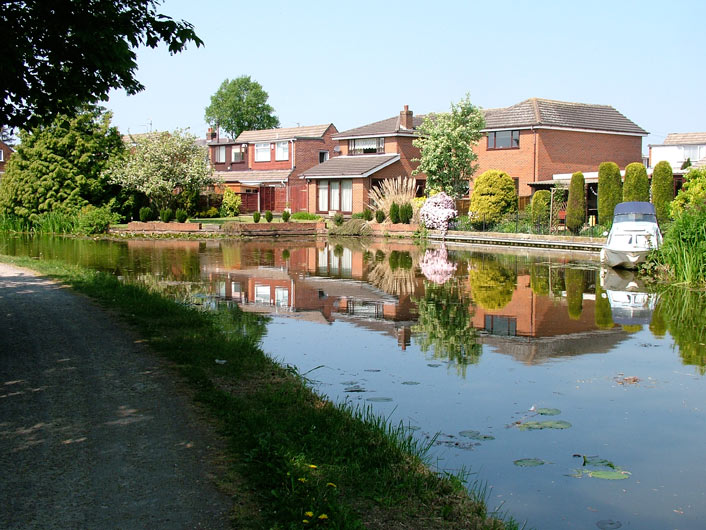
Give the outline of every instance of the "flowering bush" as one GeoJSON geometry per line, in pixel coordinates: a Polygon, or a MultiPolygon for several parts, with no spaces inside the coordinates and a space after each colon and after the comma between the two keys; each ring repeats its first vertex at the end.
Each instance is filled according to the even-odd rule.
{"type": "Polygon", "coordinates": [[[420,267],[422,272],[427,279],[437,284],[443,284],[451,278],[456,270],[457,266],[456,264],[449,262],[446,248],[444,246],[435,250],[427,250],[420,262],[420,267]]]}
{"type": "Polygon", "coordinates": [[[445,233],[448,230],[449,222],[457,217],[457,212],[454,199],[449,196],[445,193],[441,192],[427,199],[424,203],[420,211],[420,220],[427,228],[440,230],[445,233]]]}

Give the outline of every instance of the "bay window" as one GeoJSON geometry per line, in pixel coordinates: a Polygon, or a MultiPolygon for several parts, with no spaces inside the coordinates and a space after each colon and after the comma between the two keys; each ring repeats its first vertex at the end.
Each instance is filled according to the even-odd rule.
{"type": "Polygon", "coordinates": [[[255,143],[255,162],[269,162],[271,158],[270,151],[270,143],[255,143]]]}
{"type": "Polygon", "coordinates": [[[336,211],[340,210],[340,181],[330,181],[330,210],[336,211]]]}
{"type": "Polygon", "coordinates": [[[358,139],[349,139],[349,155],[370,154],[379,154],[384,153],[384,138],[358,138],[358,139]]]}
{"type": "Polygon", "coordinates": [[[342,180],[321,180],[317,181],[317,212],[337,211],[344,212],[352,212],[353,197],[352,182],[351,178],[342,180]]]}

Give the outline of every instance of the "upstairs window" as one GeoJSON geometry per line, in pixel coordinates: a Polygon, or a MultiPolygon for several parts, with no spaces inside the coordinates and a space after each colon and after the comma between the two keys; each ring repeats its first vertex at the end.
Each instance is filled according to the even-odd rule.
{"type": "Polygon", "coordinates": [[[280,161],[284,161],[289,159],[289,142],[285,141],[281,142],[276,142],[276,149],[275,160],[280,161]]]}
{"type": "Polygon", "coordinates": [[[379,154],[384,153],[384,138],[363,138],[359,139],[349,139],[349,155],[370,154],[379,154]]]}
{"type": "Polygon", "coordinates": [[[520,131],[518,130],[506,131],[489,132],[487,136],[488,140],[487,149],[508,149],[519,148],[520,131]]]}
{"type": "Polygon", "coordinates": [[[214,162],[217,163],[225,163],[225,146],[218,146],[214,148],[214,162]]]}
{"type": "Polygon", "coordinates": [[[255,143],[255,162],[268,162],[271,160],[270,149],[270,143],[255,143]]]}
{"type": "Polygon", "coordinates": [[[235,145],[232,147],[231,156],[231,162],[234,163],[242,162],[244,159],[243,146],[241,145],[235,145]]]}

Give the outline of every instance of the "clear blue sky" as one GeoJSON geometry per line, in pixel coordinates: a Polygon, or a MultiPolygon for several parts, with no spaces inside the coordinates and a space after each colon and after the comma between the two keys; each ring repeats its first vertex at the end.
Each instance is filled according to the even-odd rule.
{"type": "Polygon", "coordinates": [[[611,105],[652,134],[643,141],[643,153],[649,143],[661,143],[668,132],[706,132],[706,81],[704,31],[706,24],[706,4],[703,0],[554,2],[550,1],[432,1],[356,0],[352,2],[230,1],[166,0],[160,7],[162,13],[191,22],[206,45],[170,57],[165,48],[138,50],[138,78],[147,89],[134,97],[114,91],[106,105],[114,114],[114,123],[124,132],[187,128],[198,137],[205,133],[204,109],[223,80],[249,75],[264,87],[283,127],[333,122],[340,131],[396,115],[405,103],[417,114],[445,111],[468,92],[473,103],[484,108],[505,107],[531,97],[611,105]]]}

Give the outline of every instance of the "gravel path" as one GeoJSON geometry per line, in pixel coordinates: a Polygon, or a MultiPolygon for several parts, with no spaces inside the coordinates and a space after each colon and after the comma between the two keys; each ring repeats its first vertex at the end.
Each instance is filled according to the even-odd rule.
{"type": "Polygon", "coordinates": [[[0,504],[0,528],[85,529],[149,529],[229,528],[228,515],[232,500],[217,490],[212,479],[214,438],[164,364],[140,345],[132,334],[89,300],[29,271],[0,263],[0,504]]]}

